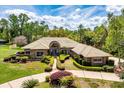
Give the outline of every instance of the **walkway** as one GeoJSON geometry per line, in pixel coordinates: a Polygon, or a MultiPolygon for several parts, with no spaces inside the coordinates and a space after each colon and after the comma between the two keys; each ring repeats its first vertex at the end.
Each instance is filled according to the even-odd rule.
{"type": "Polygon", "coordinates": [[[58,69],[56,67],[57,60],[58,59],[54,58],[54,63],[52,69],[54,70],[58,69]]]}
{"type": "MultiPolygon", "coordinates": [[[[77,76],[78,77],[90,78],[99,79],[108,80],[113,81],[117,81],[121,82],[122,80],[121,81],[117,75],[113,73],[99,72],[88,71],[82,70],[65,70],[70,72],[74,74],[73,75],[77,76]]],[[[56,64],[57,60],[55,58],[54,60],[53,71],[51,72],[47,72],[39,74],[29,76],[25,77],[10,81],[6,83],[0,85],[0,88],[21,88],[21,85],[23,81],[31,79],[38,79],[40,83],[41,82],[44,82],[45,81],[45,77],[59,70],[56,69],[56,64]]]]}

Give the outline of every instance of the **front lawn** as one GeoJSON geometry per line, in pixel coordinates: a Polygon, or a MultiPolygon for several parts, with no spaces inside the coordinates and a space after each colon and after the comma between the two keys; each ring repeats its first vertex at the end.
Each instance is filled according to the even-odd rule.
{"type": "Polygon", "coordinates": [[[72,61],[71,58],[67,60],[63,63],[63,64],[66,70],[81,70],[81,69],[75,66],[72,61]]]}
{"type": "Polygon", "coordinates": [[[18,51],[20,51],[23,49],[17,48],[15,49],[9,48],[9,45],[0,45],[0,84],[4,83],[8,81],[12,80],[26,76],[27,76],[40,73],[44,72],[44,70],[47,66],[47,64],[40,62],[31,62],[23,64],[19,63],[7,63],[3,62],[3,58],[15,53],[18,51]]]}
{"type": "MultiPolygon", "coordinates": [[[[82,78],[76,78],[75,82],[74,82],[77,87],[80,88],[124,88],[124,82],[117,82],[105,80],[96,79],[82,78]]],[[[39,88],[52,88],[49,84],[49,82],[40,82],[38,86],[35,87],[39,88]]]]}

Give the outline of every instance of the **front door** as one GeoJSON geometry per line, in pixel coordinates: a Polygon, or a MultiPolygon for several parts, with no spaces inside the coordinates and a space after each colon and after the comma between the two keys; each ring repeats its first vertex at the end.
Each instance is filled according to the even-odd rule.
{"type": "Polygon", "coordinates": [[[58,56],[59,54],[59,50],[57,49],[50,49],[51,51],[50,50],[51,53],[50,54],[54,56],[58,56]]]}

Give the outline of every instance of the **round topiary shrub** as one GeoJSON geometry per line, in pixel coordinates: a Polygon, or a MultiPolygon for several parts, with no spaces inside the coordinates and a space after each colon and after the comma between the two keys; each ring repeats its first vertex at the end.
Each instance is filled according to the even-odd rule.
{"type": "Polygon", "coordinates": [[[3,60],[4,62],[8,62],[11,61],[11,57],[5,57],[3,60]]]}
{"type": "Polygon", "coordinates": [[[64,65],[61,64],[57,64],[57,69],[61,70],[65,70],[65,69],[64,65]]]}
{"type": "Polygon", "coordinates": [[[52,67],[48,66],[45,68],[45,72],[49,72],[52,71],[52,67]]]}
{"type": "Polygon", "coordinates": [[[54,73],[50,76],[50,84],[53,86],[60,86],[60,79],[63,77],[67,76],[71,76],[73,74],[71,72],[63,71],[59,71],[54,73]]]}
{"type": "Polygon", "coordinates": [[[15,60],[12,60],[9,62],[13,63],[17,63],[19,61],[15,60]]]}

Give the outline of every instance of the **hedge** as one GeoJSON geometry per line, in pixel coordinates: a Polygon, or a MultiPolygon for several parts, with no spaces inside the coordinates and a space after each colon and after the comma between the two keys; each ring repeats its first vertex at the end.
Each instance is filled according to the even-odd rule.
{"type": "Polygon", "coordinates": [[[97,67],[87,66],[83,66],[78,63],[75,61],[73,61],[73,64],[79,68],[84,70],[88,70],[91,71],[89,70],[94,71],[103,71],[103,68],[101,67],[97,67]]]}
{"type": "Polygon", "coordinates": [[[54,62],[54,58],[51,56],[42,56],[41,61],[42,62],[47,64],[51,66],[53,66],[54,62]]]}
{"type": "Polygon", "coordinates": [[[45,72],[49,72],[52,71],[52,67],[48,66],[45,68],[45,72]]]}
{"type": "Polygon", "coordinates": [[[52,57],[51,56],[49,65],[52,66],[53,66],[54,62],[54,57],[52,57]]]}
{"type": "Polygon", "coordinates": [[[67,59],[69,56],[70,55],[61,54],[59,57],[60,61],[62,61],[63,64],[63,61],[67,59]]]}

